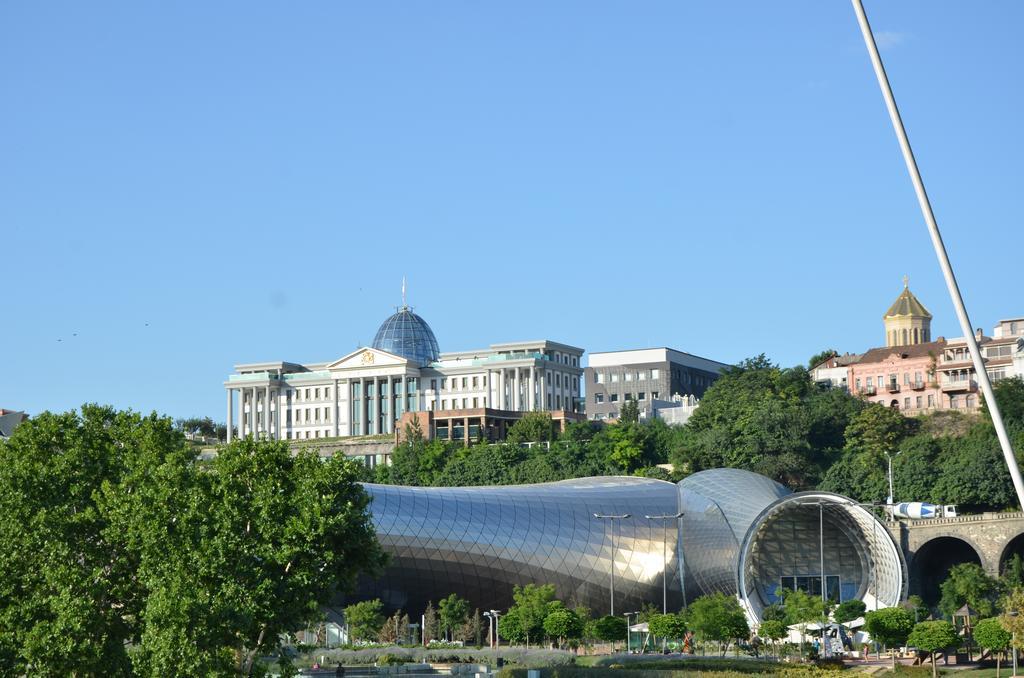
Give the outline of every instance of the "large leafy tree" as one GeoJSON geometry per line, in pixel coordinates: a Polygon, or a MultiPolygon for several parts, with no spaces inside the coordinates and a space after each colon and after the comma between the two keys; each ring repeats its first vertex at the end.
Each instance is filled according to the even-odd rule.
{"type": "Polygon", "coordinates": [[[453,641],[455,632],[466,622],[469,614],[469,602],[453,593],[446,598],[442,599],[439,603],[439,615],[442,631],[448,635],[448,639],[453,641]]]}
{"type": "Polygon", "coordinates": [[[730,596],[723,593],[716,593],[703,596],[694,601],[688,608],[688,626],[703,639],[720,642],[723,655],[729,643],[749,637],[750,631],[745,615],[735,596],[730,596]]]}
{"type": "Polygon", "coordinates": [[[547,636],[558,643],[559,648],[563,647],[568,641],[581,638],[584,628],[584,622],[575,611],[560,606],[548,613],[543,622],[543,628],[547,636]]]}
{"type": "Polygon", "coordinates": [[[168,456],[189,456],[169,420],[123,413],[87,404],[80,413],[43,413],[24,422],[7,442],[0,444],[0,603],[0,663],[14,674],[102,676],[127,674],[131,668],[126,645],[140,640],[139,614],[145,603],[145,590],[135,575],[139,559],[116,530],[112,530],[110,516],[100,503],[103,487],[120,485],[134,455],[151,459],[159,466],[168,456]]]}
{"type": "Polygon", "coordinates": [[[719,467],[743,468],[763,473],[797,490],[813,486],[844,445],[843,433],[851,416],[864,405],[858,400],[838,389],[823,389],[812,383],[807,370],[801,367],[782,369],[761,355],[726,371],[704,394],[700,406],[689,420],[678,443],[671,451],[671,461],[678,467],[694,471],[719,467]]]}
{"type": "Polygon", "coordinates": [[[521,639],[527,642],[539,642],[545,637],[544,620],[552,611],[565,607],[555,598],[555,587],[551,584],[538,585],[528,584],[523,587],[514,586],[513,593],[514,604],[504,617],[499,620],[499,626],[506,617],[512,617],[512,621],[507,621],[509,632],[502,628],[502,634],[509,638],[517,632],[521,639]],[[512,628],[518,623],[518,629],[512,628]]]}
{"type": "Polygon", "coordinates": [[[550,414],[546,412],[527,412],[509,428],[507,436],[508,442],[516,444],[527,442],[541,442],[554,440],[556,436],[554,424],[550,414]]]}
{"type": "Polygon", "coordinates": [[[383,604],[378,598],[373,600],[357,602],[344,608],[344,617],[352,640],[362,641],[377,640],[386,622],[383,612],[383,604]]]}
{"type": "Polygon", "coordinates": [[[941,594],[939,609],[946,617],[950,617],[966,603],[982,617],[991,617],[996,611],[996,604],[1000,590],[999,581],[987,574],[981,566],[975,563],[961,563],[952,567],[940,587],[941,594]]]}
{"type": "Polygon", "coordinates": [[[281,635],[319,618],[319,608],[339,591],[350,587],[359,571],[374,571],[383,561],[367,511],[369,498],[355,482],[355,465],[342,459],[322,461],[309,454],[291,455],[284,443],[240,441],[222,449],[213,462],[200,463],[169,420],[86,405],[81,414],[41,415],[19,429],[9,443],[0,446],[0,540],[0,584],[6,605],[0,610],[0,649],[8,666],[42,675],[105,675],[129,673],[166,676],[251,672],[256,654],[274,651],[281,635]]]}

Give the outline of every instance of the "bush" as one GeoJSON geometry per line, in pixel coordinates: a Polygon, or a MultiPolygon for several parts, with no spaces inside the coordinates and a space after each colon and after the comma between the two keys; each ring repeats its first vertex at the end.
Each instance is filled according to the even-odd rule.
{"type": "Polygon", "coordinates": [[[503,648],[499,650],[433,647],[412,647],[389,646],[357,649],[315,649],[302,655],[300,662],[309,663],[323,655],[328,666],[340,663],[347,666],[398,665],[408,663],[465,663],[495,666],[499,657],[512,666],[528,668],[564,667],[574,664],[575,655],[566,651],[557,650],[514,648],[503,648]]]}

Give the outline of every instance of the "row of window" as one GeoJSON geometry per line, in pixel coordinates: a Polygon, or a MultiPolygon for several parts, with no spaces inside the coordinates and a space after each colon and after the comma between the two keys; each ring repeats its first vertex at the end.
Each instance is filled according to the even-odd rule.
{"type": "Polygon", "coordinates": [[[594,383],[616,383],[620,381],[620,376],[623,381],[634,381],[655,380],[660,378],[660,369],[645,370],[627,370],[621,374],[617,371],[610,372],[594,371],[594,383]]]}
{"type": "MultiPolygon", "coordinates": [[[[903,372],[903,385],[908,386],[920,386],[924,385],[923,374],[920,370],[913,373],[913,380],[910,372],[903,372]]],[[[899,385],[899,373],[892,373],[888,375],[888,385],[899,385]]],[[[877,375],[877,385],[880,389],[886,387],[886,381],[883,375],[877,375]]],[[[876,386],[875,379],[872,375],[865,378],[865,384],[868,388],[876,386]]],[[[861,378],[857,377],[855,381],[855,388],[861,390],[861,378]]]]}
{"type": "Polygon", "coordinates": [[[985,349],[984,354],[989,358],[994,358],[1009,357],[1013,355],[1016,347],[1010,344],[991,347],[985,349]]]}
{"type": "MultiPolygon", "coordinates": [[[[488,378],[484,376],[474,376],[470,377],[453,377],[440,379],[441,390],[449,391],[458,390],[475,390],[488,387],[488,378]]],[[[554,386],[560,389],[564,385],[567,389],[571,384],[573,393],[577,388],[576,380],[567,375],[563,378],[562,373],[554,373],[554,386]]],[[[438,379],[430,379],[430,390],[437,391],[438,379]]],[[[522,375],[521,380],[529,382],[528,375],[522,375]]],[[[548,372],[546,376],[550,382],[552,375],[548,372]]]]}
{"type": "MultiPolygon", "coordinates": [[[[639,401],[647,401],[647,392],[639,392],[634,395],[633,393],[624,393],[624,401],[636,400],[639,401]]],[[[601,404],[605,402],[605,394],[594,394],[594,404],[601,404]]],[[[608,395],[608,402],[619,402],[619,394],[613,393],[608,395]]],[[[661,394],[657,391],[652,391],[650,394],[651,399],[658,399],[661,394]]]]}

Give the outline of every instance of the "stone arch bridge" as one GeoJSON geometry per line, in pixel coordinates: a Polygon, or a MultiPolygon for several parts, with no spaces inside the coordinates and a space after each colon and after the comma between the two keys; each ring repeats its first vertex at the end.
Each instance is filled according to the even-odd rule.
{"type": "Polygon", "coordinates": [[[892,521],[887,524],[890,533],[901,549],[908,567],[909,579],[909,594],[921,595],[928,604],[935,605],[940,597],[939,588],[950,568],[961,563],[975,563],[981,565],[990,575],[998,576],[1007,562],[1016,554],[1024,556],[1024,512],[989,513],[950,518],[892,521]]]}

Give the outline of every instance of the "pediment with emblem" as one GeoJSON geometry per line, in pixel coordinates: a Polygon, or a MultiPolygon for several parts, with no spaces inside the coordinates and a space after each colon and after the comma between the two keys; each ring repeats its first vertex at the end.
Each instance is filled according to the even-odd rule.
{"type": "Polygon", "coordinates": [[[363,369],[383,367],[407,367],[411,362],[405,358],[380,350],[372,348],[361,348],[328,365],[328,369],[334,370],[343,369],[363,369]]]}

